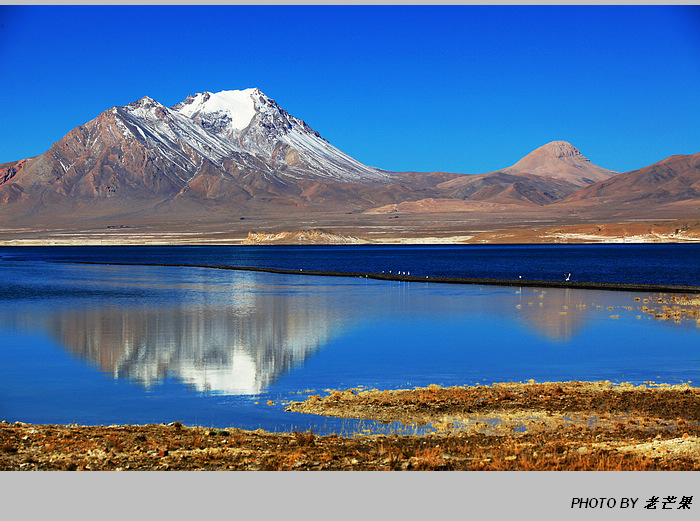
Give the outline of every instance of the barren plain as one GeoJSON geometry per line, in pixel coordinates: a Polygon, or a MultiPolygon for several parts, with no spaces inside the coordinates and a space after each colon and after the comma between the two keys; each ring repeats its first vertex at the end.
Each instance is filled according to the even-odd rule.
{"type": "Polygon", "coordinates": [[[327,214],[298,219],[292,226],[286,216],[258,216],[238,218],[234,220],[189,220],[178,225],[156,219],[136,221],[110,221],[85,227],[78,224],[55,225],[50,223],[33,227],[6,227],[0,229],[0,246],[105,245],[175,245],[179,244],[242,245],[265,244],[432,244],[551,243],[700,242],[700,219],[629,220],[622,223],[612,219],[591,222],[574,219],[547,218],[539,214],[515,216],[504,213],[489,214],[457,212],[447,214],[415,213],[381,215],[367,214],[327,214]]]}

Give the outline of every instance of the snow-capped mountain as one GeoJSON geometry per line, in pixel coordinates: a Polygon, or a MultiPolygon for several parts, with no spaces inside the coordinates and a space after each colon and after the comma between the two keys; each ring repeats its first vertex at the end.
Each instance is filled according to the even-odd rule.
{"type": "Polygon", "coordinates": [[[286,174],[292,176],[308,176],[309,171],[320,178],[342,181],[388,180],[392,177],[390,173],[363,164],[340,151],[308,126],[304,121],[291,115],[257,88],[225,91],[215,93],[205,92],[190,96],[172,107],[175,112],[196,122],[206,131],[231,143],[237,144],[245,151],[289,168],[286,174]]]}
{"type": "Polygon", "coordinates": [[[390,173],[364,165],[334,147],[308,126],[303,120],[293,117],[258,89],[245,89],[214,93],[206,92],[189,96],[169,109],[149,97],[112,110],[118,118],[117,123],[125,137],[130,137],[128,133],[154,147],[177,166],[191,172],[196,172],[204,159],[225,171],[224,159],[233,159],[245,166],[260,165],[260,161],[265,163],[269,172],[279,176],[296,178],[315,177],[342,182],[385,180],[392,178],[390,173]]]}
{"type": "Polygon", "coordinates": [[[114,107],[70,132],[41,156],[0,166],[0,204],[20,203],[11,218],[41,213],[54,214],[62,207],[74,213],[85,210],[85,216],[143,211],[160,213],[172,211],[174,206],[233,205],[240,208],[252,205],[304,206],[310,204],[327,204],[336,209],[340,200],[352,210],[394,199],[393,191],[381,191],[397,179],[397,174],[364,165],[336,148],[300,119],[291,115],[257,89],[194,94],[170,108],[147,96],[122,107],[114,107]]]}

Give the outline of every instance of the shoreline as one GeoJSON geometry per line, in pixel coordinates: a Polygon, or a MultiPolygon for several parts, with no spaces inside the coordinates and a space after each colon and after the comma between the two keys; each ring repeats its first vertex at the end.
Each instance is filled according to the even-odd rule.
{"type": "MultiPolygon", "coordinates": [[[[69,264],[169,267],[183,267],[268,273],[294,275],[338,277],[361,278],[390,281],[453,284],[488,285],[495,286],[557,288],[566,289],[583,289],[639,292],[643,291],[669,293],[700,293],[700,285],[680,285],[600,282],[578,281],[558,281],[515,279],[503,279],[433,276],[422,276],[380,273],[327,271],[317,270],[289,269],[222,265],[177,264],[173,263],[139,263],[55,260],[50,262],[69,264]]],[[[13,259],[14,262],[22,262],[18,259],[13,259]]]]}
{"type": "Polygon", "coordinates": [[[700,221],[696,217],[678,218],[637,219],[629,218],[620,222],[604,218],[595,222],[556,218],[538,219],[519,216],[515,219],[479,219],[476,215],[459,213],[443,214],[406,213],[388,216],[365,216],[358,220],[357,215],[325,215],[291,224],[287,216],[262,216],[222,222],[197,222],[194,227],[183,228],[159,221],[95,223],[89,228],[83,223],[56,227],[54,223],[46,223],[33,227],[0,228],[0,246],[55,246],[158,245],[269,245],[377,244],[531,244],[700,243],[700,221]]]}
{"type": "Polygon", "coordinates": [[[521,239],[515,233],[504,230],[500,232],[488,232],[488,237],[479,237],[487,232],[464,235],[406,237],[354,237],[346,241],[332,241],[275,240],[254,242],[244,237],[221,238],[183,237],[164,237],[162,233],[151,236],[113,239],[114,238],[84,239],[41,238],[33,239],[0,239],[0,247],[65,246],[241,246],[262,246],[287,245],[309,246],[330,245],[460,245],[476,244],[481,245],[491,244],[498,245],[508,244],[559,245],[573,244],[577,245],[624,244],[700,244],[700,237],[652,236],[603,236],[569,233],[561,233],[532,240],[528,237],[521,239]]]}
{"type": "Polygon", "coordinates": [[[309,396],[307,400],[286,404],[289,411],[414,424],[429,424],[435,431],[424,434],[378,434],[359,432],[352,435],[317,435],[312,432],[271,433],[263,430],[185,426],[176,421],[169,424],[92,426],[31,424],[0,422],[0,470],[186,470],[366,470],[523,470],[527,471],[558,470],[688,471],[700,469],[700,389],[687,385],[635,385],[604,382],[531,382],[523,383],[495,383],[490,386],[456,387],[431,387],[387,391],[351,389],[330,392],[329,396],[309,396]]]}

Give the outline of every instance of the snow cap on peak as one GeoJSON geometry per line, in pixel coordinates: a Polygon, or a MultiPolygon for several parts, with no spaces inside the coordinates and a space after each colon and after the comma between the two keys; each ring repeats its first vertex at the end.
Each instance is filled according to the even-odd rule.
{"type": "Polygon", "coordinates": [[[264,95],[256,87],[243,90],[237,90],[221,91],[216,93],[206,92],[188,96],[186,100],[171,107],[176,111],[185,116],[195,119],[199,116],[215,115],[226,117],[229,121],[229,129],[241,130],[248,126],[255,115],[256,111],[253,95],[264,95]]]}

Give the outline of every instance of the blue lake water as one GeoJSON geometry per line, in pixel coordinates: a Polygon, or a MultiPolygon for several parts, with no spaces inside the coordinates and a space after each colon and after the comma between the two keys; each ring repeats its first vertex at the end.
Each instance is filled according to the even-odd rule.
{"type": "Polygon", "coordinates": [[[418,274],[502,277],[507,266],[530,279],[557,279],[564,270],[580,273],[580,280],[699,284],[700,245],[589,245],[583,246],[415,247],[194,247],[0,248],[0,419],[34,423],[139,424],[181,421],[185,424],[284,431],[312,429],[317,432],[352,430],[352,422],[284,412],[284,402],[333,389],[363,387],[388,389],[430,385],[488,384],[501,381],[596,380],[675,383],[700,381],[700,328],[695,320],[661,321],[640,310],[643,299],[657,296],[644,293],[375,281],[357,278],[313,277],[181,267],[87,265],[50,262],[60,260],[217,264],[352,271],[389,271],[391,264],[418,274]]]}
{"type": "Polygon", "coordinates": [[[414,275],[515,279],[519,277],[534,280],[562,280],[570,271],[573,280],[579,281],[691,285],[700,285],[700,243],[691,244],[603,244],[559,245],[380,245],[358,246],[184,246],[24,247],[0,248],[0,260],[20,259],[129,262],[214,265],[219,264],[275,268],[356,272],[409,271],[414,275]]]}

